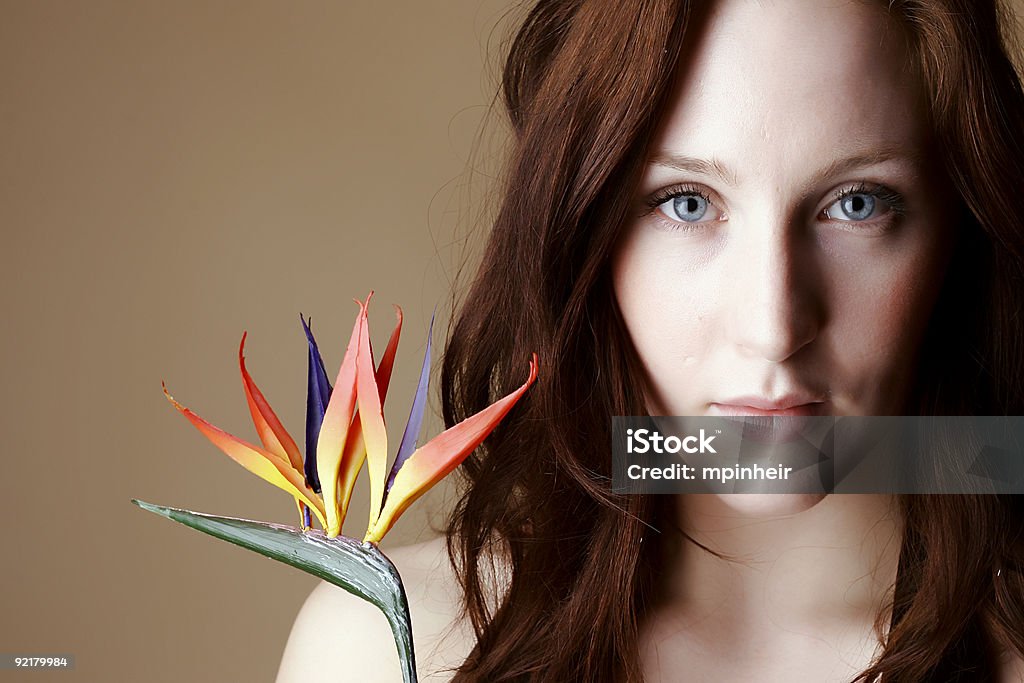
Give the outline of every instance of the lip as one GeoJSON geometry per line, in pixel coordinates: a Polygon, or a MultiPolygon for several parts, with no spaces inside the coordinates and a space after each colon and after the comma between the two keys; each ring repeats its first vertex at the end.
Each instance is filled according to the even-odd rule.
{"type": "Polygon", "coordinates": [[[811,425],[813,417],[825,415],[825,402],[798,396],[784,396],[775,400],[758,396],[743,396],[709,404],[708,414],[731,418],[741,426],[744,439],[765,443],[784,443],[791,442],[802,436],[811,425]]]}
{"type": "Polygon", "coordinates": [[[788,395],[773,399],[760,396],[749,395],[731,398],[710,403],[710,413],[728,416],[776,416],[780,417],[791,416],[798,417],[823,415],[825,403],[823,400],[793,395],[788,395]]]}

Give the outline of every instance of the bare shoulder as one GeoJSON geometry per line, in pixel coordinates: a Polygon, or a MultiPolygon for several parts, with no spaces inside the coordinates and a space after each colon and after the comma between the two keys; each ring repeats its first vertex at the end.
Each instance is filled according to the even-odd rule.
{"type": "MultiPolygon", "coordinates": [[[[391,630],[383,614],[372,605],[329,583],[321,582],[313,590],[301,608],[289,637],[277,676],[277,683],[294,683],[320,679],[390,683],[401,680],[398,658],[391,630]]],[[[438,683],[451,680],[450,670],[462,663],[471,649],[473,630],[460,620],[460,592],[448,560],[444,538],[437,538],[419,544],[393,549],[384,549],[401,574],[409,600],[420,682],[438,683]]]]}
{"type": "Polygon", "coordinates": [[[1000,659],[1000,668],[999,683],[1024,683],[1024,658],[1019,654],[1007,651],[1004,651],[1000,659]]]}

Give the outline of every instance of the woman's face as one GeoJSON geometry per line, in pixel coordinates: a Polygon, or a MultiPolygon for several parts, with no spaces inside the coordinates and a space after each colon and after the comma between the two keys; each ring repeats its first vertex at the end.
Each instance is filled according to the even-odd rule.
{"type": "Polygon", "coordinates": [[[638,189],[636,217],[626,229],[613,259],[614,290],[621,313],[647,374],[650,414],[675,415],[772,414],[903,415],[918,349],[946,267],[951,229],[947,216],[951,203],[930,175],[928,133],[916,79],[901,35],[880,7],[858,2],[728,0],[718,3],[692,45],[638,189]]]}

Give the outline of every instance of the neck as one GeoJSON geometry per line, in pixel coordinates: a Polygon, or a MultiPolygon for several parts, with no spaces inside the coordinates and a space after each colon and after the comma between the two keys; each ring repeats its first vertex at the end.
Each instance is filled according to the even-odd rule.
{"type": "Polygon", "coordinates": [[[903,523],[893,495],[831,495],[819,500],[796,496],[746,495],[708,495],[681,496],[678,516],[680,529],[708,551],[680,537],[682,545],[669,563],[665,597],[667,609],[696,618],[710,618],[741,630],[757,629],[765,625],[822,628],[854,622],[872,625],[890,599],[897,572],[903,523]]]}

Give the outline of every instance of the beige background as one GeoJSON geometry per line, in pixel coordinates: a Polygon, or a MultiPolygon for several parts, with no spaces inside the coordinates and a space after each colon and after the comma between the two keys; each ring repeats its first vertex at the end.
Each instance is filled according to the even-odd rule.
{"type": "MultiPolygon", "coordinates": [[[[487,203],[489,153],[501,140],[500,126],[473,157],[469,153],[493,94],[507,0],[272,2],[27,0],[0,3],[0,290],[3,320],[0,391],[2,528],[0,653],[74,653],[75,671],[51,673],[0,670],[0,681],[272,681],[294,616],[317,580],[303,573],[140,510],[129,503],[131,497],[205,512],[295,524],[293,499],[248,473],[209,443],[164,400],[159,383],[164,379],[175,397],[220,427],[254,441],[235,358],[242,330],[248,330],[247,365],[294,436],[303,443],[307,351],[298,314],[311,315],[332,382],[357,310],[351,299],[376,289],[372,317],[377,347],[382,349],[392,325],[391,302],[403,305],[407,318],[387,413],[398,440],[415,385],[431,310],[440,305],[436,344],[443,342],[451,277],[463,254],[458,242],[487,203]]],[[[386,549],[429,534],[427,513],[445,502],[436,495],[420,501],[383,543],[386,549]]],[[[346,531],[361,536],[367,512],[363,480],[346,531]]]]}
{"type": "MultiPolygon", "coordinates": [[[[162,378],[177,398],[226,430],[254,440],[234,356],[242,330],[249,330],[248,366],[296,439],[302,440],[307,355],[297,313],[311,314],[332,379],[356,310],[350,299],[375,288],[375,340],[382,347],[390,328],[390,302],[406,308],[406,329],[387,413],[392,426],[404,423],[431,309],[440,303],[437,343],[441,345],[452,276],[465,257],[471,262],[491,199],[489,180],[504,133],[496,122],[471,154],[492,96],[502,37],[520,14],[505,15],[513,0],[149,1],[0,0],[0,298],[2,315],[0,403],[2,531],[0,653],[74,653],[76,670],[56,673],[0,671],[3,681],[272,681],[293,618],[316,579],[137,509],[129,498],[228,515],[295,523],[293,500],[244,471],[206,441],[162,398],[162,378]]],[[[444,491],[420,501],[385,541],[385,547],[425,538],[445,501],[444,491]]],[[[367,505],[361,485],[349,531],[358,535],[367,505]]]]}

